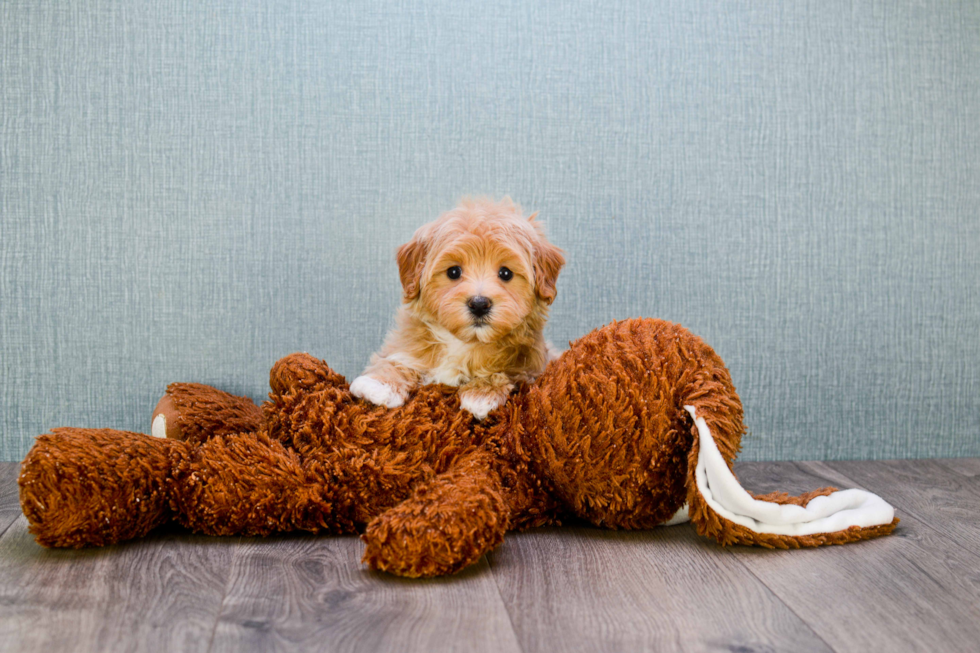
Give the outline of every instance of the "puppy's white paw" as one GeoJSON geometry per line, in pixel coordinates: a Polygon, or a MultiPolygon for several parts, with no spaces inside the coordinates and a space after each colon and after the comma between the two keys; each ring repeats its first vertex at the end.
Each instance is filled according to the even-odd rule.
{"type": "Polygon", "coordinates": [[[500,406],[506,401],[506,397],[478,392],[469,392],[460,394],[461,408],[471,413],[477,420],[481,421],[486,418],[490,412],[500,406]]]}
{"type": "Polygon", "coordinates": [[[152,436],[158,438],[166,438],[167,436],[166,429],[167,427],[165,415],[159,414],[152,420],[151,433],[152,436]]]}
{"type": "Polygon", "coordinates": [[[353,395],[376,405],[381,405],[391,409],[403,405],[406,397],[391,386],[368,376],[358,376],[350,385],[350,390],[353,395]]]}

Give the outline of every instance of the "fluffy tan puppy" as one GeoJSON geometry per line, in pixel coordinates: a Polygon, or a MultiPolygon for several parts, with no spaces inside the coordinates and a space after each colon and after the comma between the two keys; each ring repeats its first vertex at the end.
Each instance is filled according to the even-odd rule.
{"type": "Polygon", "coordinates": [[[381,350],[372,356],[369,367],[349,386],[354,395],[376,404],[394,408],[403,404],[416,386],[433,383],[458,386],[462,408],[481,420],[505,401],[517,382],[533,380],[557,354],[541,335],[550,305],[556,297],[556,280],[564,262],[563,251],[548,242],[535,213],[527,219],[509,197],[497,202],[486,200],[464,200],[459,206],[418,229],[411,240],[399,248],[397,258],[404,299],[397,315],[395,328],[388,334],[381,350]]]}

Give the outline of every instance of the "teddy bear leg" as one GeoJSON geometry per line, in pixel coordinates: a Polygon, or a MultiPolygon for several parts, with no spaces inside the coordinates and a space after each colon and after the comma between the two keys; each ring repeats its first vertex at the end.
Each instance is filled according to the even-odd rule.
{"type": "Polygon", "coordinates": [[[491,456],[481,451],[466,455],[449,470],[420,485],[409,498],[383,513],[369,523],[361,539],[367,544],[363,559],[371,568],[407,577],[424,577],[455,573],[475,562],[484,554],[501,543],[509,524],[509,511],[503,498],[500,477],[491,465],[491,456]]]}
{"type": "Polygon", "coordinates": [[[203,384],[191,383],[173,383],[168,386],[166,393],[158,403],[151,418],[152,434],[156,437],[200,443],[214,436],[257,431],[263,423],[263,412],[250,398],[233,395],[203,384]]]}
{"type": "Polygon", "coordinates": [[[369,451],[355,447],[300,453],[262,430],[254,434],[238,434],[212,438],[194,449],[192,455],[184,457],[175,465],[173,499],[176,520],[194,531],[211,535],[263,535],[294,531],[341,533],[356,533],[377,516],[407,498],[418,484],[432,477],[430,466],[408,456],[383,448],[369,451]]]}
{"type": "Polygon", "coordinates": [[[49,547],[71,547],[102,546],[142,536],[170,519],[170,473],[173,461],[183,455],[190,446],[183,442],[157,439],[142,434],[104,429],[59,428],[39,437],[22,464],[19,479],[21,507],[29,523],[29,529],[39,544],[49,547]]]}
{"type": "Polygon", "coordinates": [[[254,434],[237,434],[213,438],[203,443],[175,466],[173,500],[176,521],[196,532],[217,536],[236,535],[260,536],[293,531],[355,533],[357,526],[351,519],[349,492],[335,474],[344,468],[332,454],[312,455],[302,458],[292,449],[270,436],[264,430],[254,434]]]}

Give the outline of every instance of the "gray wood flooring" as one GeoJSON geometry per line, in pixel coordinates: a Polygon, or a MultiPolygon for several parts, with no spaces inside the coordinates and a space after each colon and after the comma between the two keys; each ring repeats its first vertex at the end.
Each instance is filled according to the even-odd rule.
{"type": "Polygon", "coordinates": [[[743,463],[735,468],[746,487],[758,491],[800,491],[827,484],[870,489],[896,506],[902,521],[894,536],[854,545],[790,552],[721,547],[696,536],[689,524],[641,532],[613,532],[587,528],[556,528],[509,535],[504,544],[474,567],[452,578],[412,581],[371,572],[360,566],[361,541],[352,537],[206,538],[168,527],[142,540],[103,549],[53,552],[34,544],[16,500],[17,463],[0,463],[0,651],[675,651],[980,651],[980,459],[871,462],[795,463],[743,463]]]}

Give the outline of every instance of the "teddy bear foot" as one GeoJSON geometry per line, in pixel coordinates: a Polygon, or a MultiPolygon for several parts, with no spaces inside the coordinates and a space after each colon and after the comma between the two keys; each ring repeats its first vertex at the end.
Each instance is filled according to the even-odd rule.
{"type": "Polygon", "coordinates": [[[19,479],[21,506],[29,524],[29,529],[40,545],[51,547],[69,547],[104,546],[145,535],[171,518],[171,472],[173,464],[182,457],[186,444],[169,440],[158,440],[142,434],[104,429],[60,428],[39,437],[23,463],[19,479]]]}
{"type": "Polygon", "coordinates": [[[152,414],[151,423],[151,435],[158,438],[163,438],[180,440],[184,439],[182,431],[177,420],[178,414],[170,395],[164,395],[159,401],[152,414]]]}

